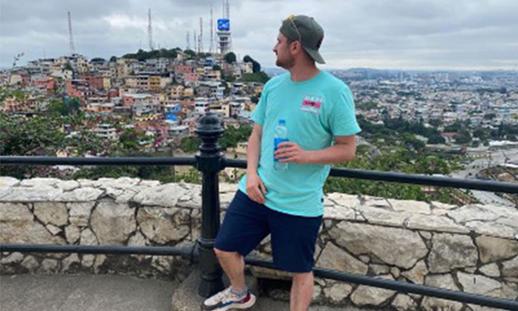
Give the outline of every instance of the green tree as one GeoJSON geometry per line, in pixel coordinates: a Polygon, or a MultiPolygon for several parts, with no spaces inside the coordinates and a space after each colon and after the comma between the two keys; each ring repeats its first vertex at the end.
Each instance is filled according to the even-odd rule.
{"type": "Polygon", "coordinates": [[[224,58],[225,62],[229,64],[235,63],[237,59],[235,53],[231,52],[230,52],[226,54],[225,53],[224,58]]]}
{"type": "Polygon", "coordinates": [[[244,125],[239,128],[230,127],[226,129],[222,137],[219,141],[220,146],[225,149],[232,147],[236,147],[239,142],[243,142],[247,141],[252,131],[252,127],[248,125],[244,125]]]}
{"type": "Polygon", "coordinates": [[[107,61],[103,58],[99,57],[95,57],[93,58],[92,58],[90,62],[103,62],[103,63],[107,61]]]}
{"type": "Polygon", "coordinates": [[[247,73],[243,74],[240,80],[240,81],[247,82],[255,82],[266,83],[270,78],[266,73],[261,71],[262,72],[253,73],[251,74],[247,73]]]}
{"type": "MultiPolygon", "coordinates": [[[[30,155],[40,155],[55,156],[56,150],[64,147],[65,134],[61,131],[62,127],[62,122],[61,117],[51,115],[47,116],[19,117],[13,116],[0,112],[0,154],[5,155],[17,155],[21,156],[30,155]]],[[[45,168],[34,166],[23,165],[21,166],[0,166],[0,176],[12,176],[18,178],[22,178],[31,177],[50,168],[45,168]]]]}
{"type": "Polygon", "coordinates": [[[47,111],[52,114],[56,114],[64,116],[74,114],[78,112],[80,107],[80,102],[78,98],[66,98],[64,99],[52,99],[49,104],[47,108],[47,111]]]}
{"type": "Polygon", "coordinates": [[[195,58],[196,54],[197,53],[192,50],[188,49],[184,51],[184,54],[189,58],[195,58]]]}
{"type": "Polygon", "coordinates": [[[192,153],[196,152],[199,148],[200,143],[201,145],[201,140],[197,137],[189,136],[181,139],[180,145],[180,149],[183,151],[187,153],[192,153]]]}
{"type": "Polygon", "coordinates": [[[63,124],[60,117],[52,116],[37,116],[25,118],[13,117],[4,113],[0,113],[0,154],[7,155],[38,155],[43,154],[54,155],[55,150],[62,147],[65,135],[61,130],[63,124]]]}
{"type": "Polygon", "coordinates": [[[461,130],[457,136],[456,135],[455,142],[458,144],[468,144],[471,142],[472,138],[470,132],[466,130],[461,130]]]}
{"type": "Polygon", "coordinates": [[[261,67],[260,63],[255,60],[248,55],[247,55],[243,58],[243,62],[248,63],[246,62],[251,62],[252,64],[253,73],[259,73],[261,71],[261,67]]]}
{"type": "Polygon", "coordinates": [[[430,125],[434,126],[435,127],[440,127],[438,126],[442,125],[442,120],[438,119],[430,119],[429,121],[430,125]]]}

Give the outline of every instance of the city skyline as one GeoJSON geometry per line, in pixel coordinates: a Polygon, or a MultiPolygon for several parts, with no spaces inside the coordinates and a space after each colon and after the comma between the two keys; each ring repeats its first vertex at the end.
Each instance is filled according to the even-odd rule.
{"type": "MultiPolygon", "coordinates": [[[[272,50],[281,20],[291,14],[305,14],[314,16],[323,27],[326,33],[321,52],[328,63],[321,68],[345,69],[359,67],[394,69],[469,70],[518,70],[518,22],[512,12],[518,11],[518,2],[508,0],[478,1],[426,1],[406,0],[393,3],[376,0],[326,1],[261,1],[257,0],[230,1],[230,13],[233,49],[239,58],[249,54],[266,67],[274,67],[275,57],[272,50]],[[298,11],[292,11],[295,3],[298,11]]],[[[53,57],[70,54],[67,18],[67,11],[71,11],[75,50],[89,58],[117,56],[148,48],[148,8],[152,10],[153,26],[153,39],[157,48],[186,48],[186,31],[198,31],[200,16],[205,20],[204,46],[208,50],[210,34],[208,30],[211,4],[214,10],[214,19],[221,17],[222,1],[211,1],[161,0],[145,3],[133,0],[73,2],[60,0],[51,0],[37,3],[22,0],[15,2],[0,0],[0,67],[9,68],[16,54],[25,53],[19,65],[38,58],[53,57]]]]}

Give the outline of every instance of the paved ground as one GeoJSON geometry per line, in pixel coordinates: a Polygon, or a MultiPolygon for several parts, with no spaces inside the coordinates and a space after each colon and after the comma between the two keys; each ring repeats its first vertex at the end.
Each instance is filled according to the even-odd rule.
{"type": "MultiPolygon", "coordinates": [[[[144,311],[172,311],[172,300],[177,308],[173,310],[182,311],[200,310],[201,298],[195,294],[199,278],[199,275],[190,276],[183,285],[179,285],[172,282],[146,279],[140,279],[127,276],[111,275],[37,275],[24,274],[12,276],[0,275],[0,311],[7,311],[144,311]]],[[[258,311],[280,311],[289,310],[289,303],[276,301],[261,296],[254,307],[249,310],[258,311]]],[[[312,306],[309,311],[375,311],[370,309],[360,309],[353,307],[343,308],[323,306],[312,306]]]]}
{"type": "Polygon", "coordinates": [[[178,285],[171,282],[135,278],[126,276],[108,275],[30,275],[0,276],[0,310],[5,311],[66,311],[70,310],[77,311],[138,311],[146,310],[153,311],[171,311],[171,296],[174,289],[178,285]]]}

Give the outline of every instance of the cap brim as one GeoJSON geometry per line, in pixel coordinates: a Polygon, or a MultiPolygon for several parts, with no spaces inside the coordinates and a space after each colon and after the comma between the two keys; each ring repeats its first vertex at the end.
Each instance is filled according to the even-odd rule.
{"type": "Polygon", "coordinates": [[[311,49],[304,47],[305,51],[309,54],[314,61],[321,64],[325,64],[325,62],[323,58],[318,51],[318,50],[311,49]]]}

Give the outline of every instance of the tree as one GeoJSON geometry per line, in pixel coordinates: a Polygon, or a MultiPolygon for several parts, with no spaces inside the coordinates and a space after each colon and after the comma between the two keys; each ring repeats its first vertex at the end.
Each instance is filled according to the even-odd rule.
{"type": "Polygon", "coordinates": [[[138,50],[137,53],[130,53],[123,55],[123,58],[130,59],[136,59],[139,61],[144,61],[148,59],[154,59],[163,57],[164,58],[171,58],[173,59],[177,57],[178,51],[177,49],[172,49],[168,50],[168,49],[163,48],[159,50],[157,50],[145,51],[141,49],[138,50]]]}
{"type": "Polygon", "coordinates": [[[435,126],[433,127],[437,127],[441,125],[442,124],[442,120],[438,119],[430,119],[429,121],[430,125],[435,126]]]}
{"type": "Polygon", "coordinates": [[[107,61],[103,58],[99,57],[95,57],[93,58],[92,58],[90,62],[95,63],[103,63],[107,61]]]}
{"type": "Polygon", "coordinates": [[[64,66],[64,70],[73,71],[73,69],[70,63],[68,61],[64,66]]]}
{"type": "Polygon", "coordinates": [[[224,149],[237,146],[237,143],[247,141],[252,131],[252,127],[248,125],[243,125],[239,128],[229,127],[225,131],[222,137],[219,142],[220,146],[224,149]]]}
{"type": "Polygon", "coordinates": [[[257,73],[261,71],[261,67],[260,63],[259,63],[252,58],[248,55],[247,55],[243,58],[243,62],[248,63],[246,62],[251,62],[253,67],[253,73],[257,73]]]}
{"type": "Polygon", "coordinates": [[[188,49],[184,51],[184,54],[189,58],[193,58],[197,55],[196,54],[193,50],[188,49]]]}
{"type": "Polygon", "coordinates": [[[60,130],[62,126],[62,122],[60,117],[52,116],[37,116],[29,118],[16,118],[0,112],[0,154],[9,155],[33,155],[41,153],[48,150],[51,155],[52,151],[63,146],[64,135],[60,130]]]}
{"type": "Polygon", "coordinates": [[[431,144],[444,144],[445,142],[445,138],[439,135],[433,135],[429,137],[428,143],[431,144]]]}
{"type": "Polygon", "coordinates": [[[117,61],[117,57],[115,56],[111,56],[110,60],[108,61],[112,62],[116,62],[117,61]]]}
{"type": "Polygon", "coordinates": [[[496,116],[496,114],[494,113],[488,113],[484,115],[484,119],[487,120],[493,120],[496,116]]]}
{"type": "Polygon", "coordinates": [[[57,114],[63,116],[74,114],[78,112],[80,107],[80,103],[79,99],[75,98],[65,98],[64,100],[54,99],[51,100],[47,108],[47,111],[52,114],[57,114]]]}
{"type": "Polygon", "coordinates": [[[229,64],[235,63],[237,59],[235,54],[232,52],[230,52],[226,54],[225,53],[224,58],[225,62],[227,62],[229,64]]]}
{"type": "Polygon", "coordinates": [[[265,83],[269,80],[270,77],[265,73],[261,71],[261,72],[249,74],[247,73],[243,74],[240,80],[240,81],[247,82],[259,82],[264,84],[265,83]]]}
{"type": "Polygon", "coordinates": [[[181,139],[180,145],[180,149],[187,153],[193,153],[197,151],[201,142],[201,141],[198,137],[194,137],[188,136],[190,137],[185,137],[181,139]]]}
{"type": "Polygon", "coordinates": [[[456,135],[455,142],[458,144],[468,144],[471,142],[472,138],[470,133],[466,130],[461,130],[457,136],[456,135]]]}
{"type": "Polygon", "coordinates": [[[138,141],[140,141],[143,135],[142,133],[138,133],[135,129],[125,129],[120,136],[118,140],[119,147],[121,152],[126,153],[128,152],[131,153],[138,151],[139,149],[138,141]]]}

